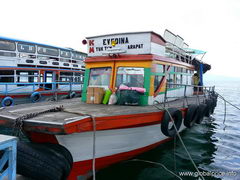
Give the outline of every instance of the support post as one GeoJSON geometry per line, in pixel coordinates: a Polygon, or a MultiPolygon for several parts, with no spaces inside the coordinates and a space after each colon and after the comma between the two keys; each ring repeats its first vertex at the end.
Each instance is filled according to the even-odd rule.
{"type": "Polygon", "coordinates": [[[16,180],[16,156],[17,150],[16,151],[17,142],[17,138],[12,136],[0,135],[0,151],[3,151],[3,154],[0,160],[0,171],[2,172],[0,175],[0,180],[4,179],[4,177],[8,176],[8,180],[16,180]],[[7,166],[5,170],[5,166],[4,166],[7,162],[7,166]]]}

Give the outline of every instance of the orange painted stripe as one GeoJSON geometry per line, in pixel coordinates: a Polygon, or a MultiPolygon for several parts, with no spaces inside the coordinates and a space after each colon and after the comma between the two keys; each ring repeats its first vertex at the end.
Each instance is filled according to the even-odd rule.
{"type": "Polygon", "coordinates": [[[85,62],[88,63],[95,62],[100,62],[100,63],[112,61],[160,61],[168,63],[177,65],[181,65],[185,67],[190,67],[188,68],[194,69],[194,66],[190,64],[184,62],[178,61],[174,59],[161,56],[155,55],[121,55],[115,58],[107,56],[90,57],[86,58],[85,62]]]}

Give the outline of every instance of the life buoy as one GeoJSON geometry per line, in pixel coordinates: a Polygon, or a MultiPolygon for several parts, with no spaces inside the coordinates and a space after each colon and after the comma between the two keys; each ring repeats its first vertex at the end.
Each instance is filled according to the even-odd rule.
{"type": "Polygon", "coordinates": [[[38,92],[33,92],[30,97],[31,101],[34,103],[40,101],[41,97],[41,94],[38,92]]]}
{"type": "Polygon", "coordinates": [[[196,121],[198,117],[198,106],[193,104],[192,104],[188,106],[188,109],[186,115],[184,119],[184,125],[189,128],[191,128],[194,124],[196,121]]]}
{"type": "Polygon", "coordinates": [[[200,104],[198,108],[198,114],[197,118],[196,123],[199,124],[201,123],[207,111],[207,105],[205,104],[200,104]]]}
{"type": "Polygon", "coordinates": [[[175,136],[177,132],[176,131],[177,128],[178,131],[182,123],[182,113],[179,109],[175,108],[169,108],[169,110],[168,108],[169,113],[165,110],[163,120],[161,124],[161,130],[164,135],[169,137],[173,137],[175,136]],[[175,126],[176,126],[176,129],[175,129],[173,124],[169,127],[169,124],[172,123],[171,116],[173,118],[175,126]],[[171,117],[170,118],[169,114],[170,112],[171,117]]]}
{"type": "Polygon", "coordinates": [[[2,107],[13,106],[14,105],[14,101],[12,97],[8,96],[6,96],[2,101],[1,103],[2,107]]]}
{"type": "Polygon", "coordinates": [[[71,99],[75,97],[76,96],[76,92],[72,91],[74,92],[69,92],[68,97],[68,99],[71,99]]]}

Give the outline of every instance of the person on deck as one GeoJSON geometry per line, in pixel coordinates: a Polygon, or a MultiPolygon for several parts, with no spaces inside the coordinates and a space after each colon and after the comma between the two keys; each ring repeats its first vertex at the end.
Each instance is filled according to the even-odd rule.
{"type": "Polygon", "coordinates": [[[192,81],[193,79],[194,91],[195,92],[196,92],[198,88],[199,87],[195,87],[198,86],[200,81],[199,76],[196,72],[193,76],[192,81]]]}

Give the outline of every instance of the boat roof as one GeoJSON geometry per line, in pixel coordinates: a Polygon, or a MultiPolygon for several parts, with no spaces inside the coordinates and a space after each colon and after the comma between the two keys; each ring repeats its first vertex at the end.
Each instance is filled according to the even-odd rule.
{"type": "Polygon", "coordinates": [[[80,53],[87,54],[73,49],[71,48],[65,48],[51,45],[47,44],[39,43],[36,42],[23,40],[12,38],[1,36],[0,35],[0,40],[6,40],[18,42],[22,42],[24,43],[37,45],[50,47],[55,48],[61,49],[64,50],[80,52],[80,53]]]}
{"type": "Polygon", "coordinates": [[[85,38],[90,39],[95,38],[108,36],[121,35],[136,34],[149,33],[153,34],[157,36],[166,43],[166,41],[162,36],[157,33],[153,31],[141,31],[137,32],[132,32],[118,33],[109,34],[94,36],[87,37],[85,38]]]}

